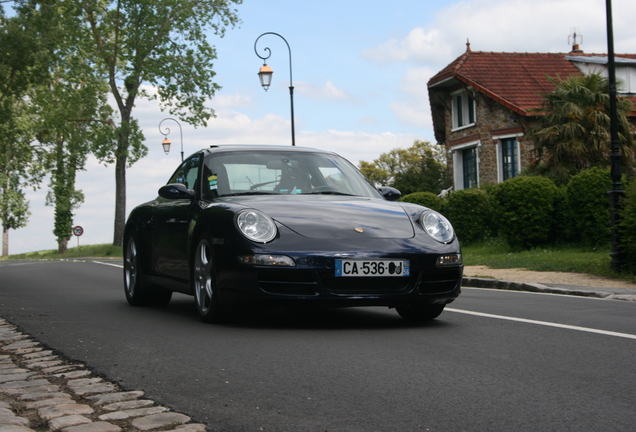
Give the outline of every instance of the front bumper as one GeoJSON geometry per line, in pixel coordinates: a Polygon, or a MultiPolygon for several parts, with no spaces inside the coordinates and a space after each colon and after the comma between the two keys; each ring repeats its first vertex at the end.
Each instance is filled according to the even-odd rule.
{"type": "Polygon", "coordinates": [[[463,265],[458,265],[438,268],[434,265],[438,255],[399,257],[410,260],[411,266],[410,276],[402,277],[335,277],[334,257],[316,256],[308,257],[303,261],[312,264],[293,267],[277,267],[241,265],[239,269],[226,271],[218,275],[219,290],[222,300],[234,302],[241,301],[274,302],[298,302],[336,306],[394,306],[411,305],[415,302],[435,304],[444,304],[452,302],[460,294],[463,269],[463,265]]]}

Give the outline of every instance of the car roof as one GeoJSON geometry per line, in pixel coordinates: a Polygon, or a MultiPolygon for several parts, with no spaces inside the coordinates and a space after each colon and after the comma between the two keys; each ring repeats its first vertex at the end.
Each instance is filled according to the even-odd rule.
{"type": "Polygon", "coordinates": [[[292,146],[274,145],[267,145],[245,144],[241,145],[231,144],[226,145],[212,145],[208,148],[201,150],[208,154],[211,154],[227,152],[253,152],[266,151],[270,152],[274,151],[304,153],[311,153],[334,154],[336,153],[330,151],[312,148],[292,146]]]}

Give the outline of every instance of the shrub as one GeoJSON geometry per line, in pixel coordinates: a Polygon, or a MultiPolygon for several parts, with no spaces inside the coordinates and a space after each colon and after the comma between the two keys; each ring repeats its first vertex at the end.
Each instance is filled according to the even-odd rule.
{"type": "Polygon", "coordinates": [[[572,223],[573,217],[567,202],[567,190],[566,186],[561,186],[557,188],[554,203],[554,214],[552,224],[551,238],[555,243],[560,242],[569,242],[577,239],[576,230],[572,223]]]}
{"type": "Polygon", "coordinates": [[[458,237],[463,244],[470,244],[484,239],[489,235],[491,230],[492,212],[489,200],[485,191],[477,189],[458,190],[450,194],[448,201],[444,207],[445,213],[456,231],[458,237]]]}
{"type": "Polygon", "coordinates": [[[601,244],[610,244],[610,201],[608,193],[611,188],[611,179],[609,169],[592,168],[583,171],[572,177],[567,186],[567,201],[570,212],[573,216],[572,221],[577,235],[582,241],[591,246],[597,246],[601,244]]]}
{"type": "Polygon", "coordinates": [[[433,193],[429,192],[417,192],[410,194],[406,195],[399,199],[399,201],[407,202],[416,204],[424,206],[436,211],[440,212],[442,207],[442,200],[438,196],[433,193]]]}
{"type": "Polygon", "coordinates": [[[622,261],[626,270],[636,274],[636,178],[628,186],[626,192],[624,202],[624,207],[621,216],[620,228],[622,261]]]}
{"type": "Polygon", "coordinates": [[[493,208],[498,224],[500,233],[513,249],[527,249],[547,243],[550,239],[551,225],[554,212],[554,203],[557,192],[557,188],[552,180],[541,177],[520,176],[508,180],[495,186],[492,191],[492,198],[493,208]]]}

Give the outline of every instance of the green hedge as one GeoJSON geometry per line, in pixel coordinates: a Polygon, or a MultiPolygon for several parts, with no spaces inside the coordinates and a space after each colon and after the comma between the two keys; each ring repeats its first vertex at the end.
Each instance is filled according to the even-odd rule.
{"type": "Polygon", "coordinates": [[[622,260],[625,269],[636,274],[636,179],[632,179],[631,183],[627,187],[624,202],[624,207],[621,215],[620,230],[622,260]]]}
{"type": "Polygon", "coordinates": [[[567,243],[578,239],[576,229],[572,222],[573,216],[568,205],[567,194],[567,186],[561,186],[557,188],[554,203],[554,214],[551,226],[551,239],[550,243],[557,242],[567,243]]]}
{"type": "Polygon", "coordinates": [[[510,179],[495,186],[492,190],[492,201],[494,213],[499,227],[499,231],[503,237],[513,249],[527,249],[548,243],[551,239],[552,223],[554,215],[554,204],[557,193],[557,188],[552,180],[541,177],[520,176],[510,179]]]}
{"type": "Polygon", "coordinates": [[[490,235],[492,224],[492,212],[487,193],[479,189],[467,189],[452,192],[444,206],[444,212],[452,224],[460,241],[464,244],[470,244],[484,239],[490,235]]]}
{"type": "Polygon", "coordinates": [[[416,204],[424,206],[436,211],[441,212],[442,204],[442,200],[438,196],[433,193],[429,192],[417,192],[410,194],[406,195],[399,199],[399,201],[407,202],[416,204]]]}
{"type": "Polygon", "coordinates": [[[610,171],[606,169],[593,168],[583,171],[572,177],[567,186],[567,200],[569,211],[572,216],[571,220],[576,232],[577,237],[585,243],[591,246],[596,246],[610,243],[610,201],[608,193],[611,188],[611,182],[610,171]]]}

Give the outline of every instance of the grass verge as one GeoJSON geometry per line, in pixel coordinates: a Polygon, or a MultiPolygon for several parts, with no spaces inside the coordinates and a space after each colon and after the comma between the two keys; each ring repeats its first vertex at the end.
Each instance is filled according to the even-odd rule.
{"type": "Polygon", "coordinates": [[[593,249],[583,245],[562,245],[539,248],[518,252],[513,252],[506,243],[499,239],[489,239],[481,243],[462,247],[462,251],[465,265],[482,265],[494,268],[523,268],[535,271],[573,272],[591,274],[609,278],[636,281],[636,275],[631,274],[617,274],[611,270],[610,265],[611,260],[609,247],[605,248],[593,249]]]}
{"type": "Polygon", "coordinates": [[[123,257],[123,252],[121,247],[116,247],[111,244],[102,244],[100,245],[88,245],[74,248],[70,248],[63,254],[59,254],[57,250],[51,250],[32,252],[14,255],[10,255],[7,259],[60,259],[86,257],[110,257],[119,258],[123,257]]]}

